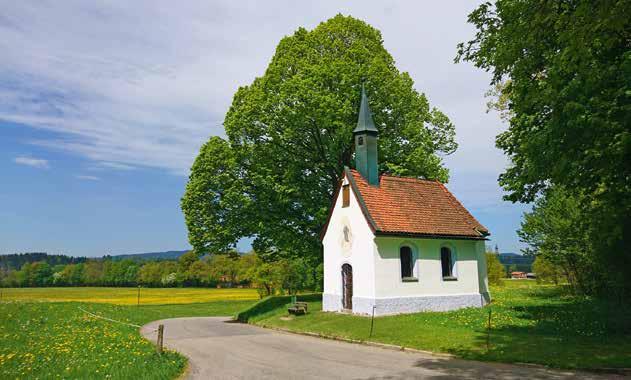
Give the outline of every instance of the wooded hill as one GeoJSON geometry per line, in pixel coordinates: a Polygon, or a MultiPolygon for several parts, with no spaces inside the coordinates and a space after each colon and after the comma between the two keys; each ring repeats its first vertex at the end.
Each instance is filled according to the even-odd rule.
{"type": "Polygon", "coordinates": [[[51,255],[44,252],[31,252],[27,253],[20,253],[16,254],[0,255],[0,269],[6,270],[15,269],[20,269],[25,263],[44,262],[52,266],[59,265],[76,264],[85,262],[88,258],[84,257],[75,257],[64,255],[51,255]]]}
{"type": "MultiPolygon", "coordinates": [[[[89,259],[86,257],[77,257],[60,254],[50,254],[43,252],[28,252],[26,253],[18,253],[14,254],[0,255],[0,269],[7,271],[10,270],[20,270],[25,263],[45,262],[51,266],[84,263],[89,259]]],[[[180,256],[189,251],[184,250],[180,251],[174,251],[152,252],[132,254],[110,255],[94,258],[90,258],[90,260],[131,260],[135,261],[158,260],[177,260],[180,256]]]]}

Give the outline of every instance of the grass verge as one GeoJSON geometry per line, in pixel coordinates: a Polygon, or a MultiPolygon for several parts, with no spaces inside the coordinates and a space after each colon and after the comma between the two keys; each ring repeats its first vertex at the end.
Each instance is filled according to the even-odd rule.
{"type": "Polygon", "coordinates": [[[179,317],[233,315],[238,311],[250,306],[254,301],[229,301],[168,305],[127,306],[107,304],[67,302],[0,302],[0,378],[64,378],[121,379],[139,378],[146,379],[174,379],[186,366],[186,359],[177,353],[168,351],[162,355],[158,355],[153,344],[141,337],[137,328],[92,317],[82,312],[79,307],[98,315],[138,325],[142,325],[155,320],[179,317]]]}
{"type": "Polygon", "coordinates": [[[534,363],[560,368],[620,368],[631,367],[631,309],[622,305],[613,305],[593,299],[568,295],[561,287],[539,285],[531,281],[507,281],[505,286],[491,289],[494,300],[493,305],[483,308],[471,308],[448,312],[431,312],[382,317],[375,318],[373,335],[369,338],[370,318],[321,311],[321,303],[310,304],[310,314],[288,319],[285,305],[258,315],[250,315],[249,323],[301,332],[307,332],[362,341],[368,340],[383,343],[436,352],[447,352],[463,358],[488,361],[534,363]],[[492,314],[489,342],[487,347],[487,324],[489,309],[492,314]]]}
{"type": "MultiPolygon", "coordinates": [[[[268,296],[236,314],[235,319],[240,322],[247,323],[252,317],[263,318],[270,313],[276,313],[278,308],[285,308],[290,303],[293,296],[289,295],[283,296],[268,296]]],[[[308,294],[301,294],[296,296],[296,301],[321,303],[322,297],[321,293],[310,293],[308,294]]]]}

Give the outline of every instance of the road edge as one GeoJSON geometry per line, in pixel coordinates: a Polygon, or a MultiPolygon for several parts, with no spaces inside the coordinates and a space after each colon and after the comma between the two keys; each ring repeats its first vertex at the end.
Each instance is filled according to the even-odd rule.
{"type": "MultiPolygon", "coordinates": [[[[339,336],[303,331],[297,331],[270,325],[251,323],[245,323],[246,324],[286,333],[313,337],[368,346],[397,351],[429,355],[440,358],[446,358],[462,360],[466,361],[471,359],[462,358],[452,354],[423,350],[402,346],[377,342],[352,339],[339,336]]],[[[518,362],[505,362],[477,361],[483,363],[494,363],[536,368],[554,371],[564,371],[583,372],[601,374],[612,374],[627,377],[631,377],[631,368],[578,368],[574,369],[564,368],[556,368],[534,363],[518,362]]]]}

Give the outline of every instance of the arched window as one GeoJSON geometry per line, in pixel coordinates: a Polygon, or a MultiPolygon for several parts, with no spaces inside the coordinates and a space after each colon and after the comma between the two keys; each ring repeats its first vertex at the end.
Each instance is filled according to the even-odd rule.
{"type": "Polygon", "coordinates": [[[413,272],[414,264],[412,252],[411,248],[407,246],[400,247],[400,253],[401,275],[402,279],[408,279],[413,278],[413,272]]]}
{"type": "Polygon", "coordinates": [[[454,271],[455,262],[452,250],[447,247],[441,247],[441,258],[442,276],[444,280],[454,280],[456,279],[454,271]]]}

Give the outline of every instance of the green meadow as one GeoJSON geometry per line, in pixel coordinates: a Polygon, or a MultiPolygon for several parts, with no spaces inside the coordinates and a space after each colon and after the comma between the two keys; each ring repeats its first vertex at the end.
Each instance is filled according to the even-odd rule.
{"type": "Polygon", "coordinates": [[[506,280],[504,286],[492,288],[493,303],[485,308],[471,308],[448,312],[431,312],[375,318],[372,337],[370,333],[371,318],[322,312],[320,303],[309,304],[312,311],[306,315],[288,319],[285,306],[251,318],[250,322],[258,325],[365,341],[367,340],[436,352],[450,353],[462,358],[488,361],[533,363],[562,368],[584,368],[631,367],[631,310],[628,305],[612,304],[590,298],[570,295],[564,288],[551,285],[539,285],[533,281],[506,280]],[[491,329],[487,331],[489,312],[491,312],[491,329]]]}
{"type": "MultiPolygon", "coordinates": [[[[491,306],[438,313],[423,313],[375,318],[373,334],[369,337],[371,318],[322,312],[320,302],[310,302],[308,315],[288,319],[285,305],[251,317],[250,322],[258,325],[365,341],[369,340],[424,350],[450,353],[463,358],[488,361],[533,363],[562,368],[594,368],[631,367],[631,312],[628,305],[612,304],[590,298],[570,295],[563,287],[539,285],[532,281],[506,281],[504,286],[491,288],[494,300],[491,306]],[[491,329],[487,330],[489,310],[491,314],[491,329]]],[[[248,293],[223,293],[230,299],[216,300],[220,293],[209,289],[208,296],[198,289],[191,300],[210,296],[213,302],[187,303],[177,289],[155,289],[153,297],[172,297],[174,304],[130,306],[133,294],[130,290],[114,290],[111,297],[121,304],[105,303],[99,298],[90,299],[87,295],[102,296],[106,290],[85,288],[81,298],[91,302],[67,302],[66,298],[79,297],[79,288],[49,289],[50,295],[43,294],[45,289],[14,291],[12,298],[6,296],[12,293],[5,288],[0,306],[0,378],[13,379],[19,378],[174,379],[186,368],[186,358],[174,352],[167,351],[161,355],[157,354],[153,342],[142,338],[137,327],[96,318],[84,311],[134,325],[143,325],[151,321],[176,317],[234,315],[254,304],[248,293]]]]}
{"type": "MultiPolygon", "coordinates": [[[[218,316],[231,315],[252,304],[255,300],[220,300],[203,303],[134,306],[89,302],[52,302],[30,301],[23,298],[27,292],[19,292],[21,301],[8,301],[5,297],[0,304],[0,379],[35,378],[43,379],[52,378],[129,379],[173,379],[183,371],[186,365],[186,359],[178,353],[167,351],[161,355],[157,354],[154,344],[141,336],[137,327],[108,321],[85,314],[82,309],[94,314],[132,324],[143,325],[151,321],[168,318],[190,316],[218,316]]],[[[64,289],[57,289],[51,298],[63,298],[64,289]]],[[[81,289],[87,294],[90,288],[69,288],[71,296],[81,289]]],[[[38,300],[44,288],[31,293],[38,300]]],[[[212,296],[219,294],[210,289],[212,296]]],[[[163,291],[178,291],[171,289],[163,291]]]]}

